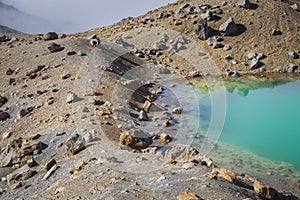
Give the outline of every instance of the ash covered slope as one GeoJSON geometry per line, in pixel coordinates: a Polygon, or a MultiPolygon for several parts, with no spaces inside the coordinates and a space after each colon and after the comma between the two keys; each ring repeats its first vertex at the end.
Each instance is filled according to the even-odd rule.
{"type": "Polygon", "coordinates": [[[300,61],[291,57],[288,52],[294,52],[299,54],[300,32],[300,22],[299,1],[294,0],[288,1],[277,1],[273,0],[259,1],[252,1],[251,7],[247,8],[239,6],[239,1],[214,1],[190,0],[186,1],[178,1],[169,5],[150,12],[137,18],[129,18],[111,26],[95,29],[74,35],[85,36],[94,33],[102,36],[111,38],[138,27],[164,27],[168,29],[172,29],[185,34],[198,41],[202,46],[206,48],[219,68],[221,73],[224,73],[227,68],[241,72],[245,72],[256,73],[261,71],[274,72],[286,72],[291,64],[300,65],[300,61]],[[228,50],[221,48],[215,49],[209,46],[206,40],[203,41],[198,39],[195,34],[195,30],[199,21],[204,18],[208,18],[208,26],[214,30],[211,34],[216,40],[220,41],[221,46],[229,45],[232,49],[228,50]],[[221,36],[218,31],[221,25],[227,21],[231,16],[234,22],[238,25],[238,31],[232,36],[221,36]],[[264,65],[258,65],[256,70],[251,70],[252,61],[248,59],[248,54],[253,52],[257,54],[262,53],[266,57],[260,60],[264,65]],[[193,11],[194,8],[205,4],[211,5],[209,13],[203,14],[197,10],[193,11]],[[212,15],[212,17],[207,16],[212,15]]]}

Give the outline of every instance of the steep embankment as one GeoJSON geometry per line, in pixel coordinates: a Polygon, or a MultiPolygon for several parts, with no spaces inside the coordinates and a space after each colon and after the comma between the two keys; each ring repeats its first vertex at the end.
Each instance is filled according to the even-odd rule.
{"type": "MultiPolygon", "coordinates": [[[[150,12],[138,18],[128,18],[111,26],[91,30],[83,33],[75,34],[75,36],[86,36],[92,34],[97,34],[101,37],[106,38],[113,38],[133,29],[144,27],[163,27],[167,29],[175,30],[192,38],[201,45],[206,48],[222,74],[228,68],[241,72],[252,73],[260,73],[261,71],[272,72],[286,72],[291,64],[300,65],[300,61],[291,57],[288,52],[295,52],[299,54],[300,32],[300,19],[299,4],[297,11],[291,7],[294,3],[300,3],[296,1],[282,1],[270,0],[254,2],[249,9],[243,8],[238,5],[238,1],[210,1],[193,0],[189,1],[179,1],[150,12]],[[212,6],[211,11],[213,15],[208,22],[208,26],[215,30],[219,30],[220,25],[231,17],[238,26],[240,30],[233,36],[220,36],[217,32],[212,32],[211,36],[214,36],[223,45],[230,45],[232,49],[227,51],[222,48],[214,49],[208,46],[207,41],[201,41],[197,39],[194,33],[198,23],[204,16],[200,13],[190,12],[191,6],[197,6],[204,5],[205,3],[212,6]],[[265,65],[255,70],[250,70],[252,61],[248,59],[248,53],[252,52],[259,53],[263,53],[266,57],[260,61],[265,65]],[[179,9],[184,7],[180,13],[179,9]]],[[[173,61],[170,65],[180,66],[184,67],[186,64],[179,61],[174,56],[170,55],[173,61]]]]}

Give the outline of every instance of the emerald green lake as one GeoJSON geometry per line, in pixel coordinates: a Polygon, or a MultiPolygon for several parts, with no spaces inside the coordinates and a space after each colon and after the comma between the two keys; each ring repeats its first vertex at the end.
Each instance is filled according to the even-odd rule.
{"type": "Polygon", "coordinates": [[[300,85],[300,81],[297,81],[272,88],[263,88],[249,92],[247,96],[242,96],[237,92],[227,93],[227,109],[226,118],[222,134],[220,139],[226,142],[246,149],[258,155],[274,160],[287,162],[293,164],[298,169],[300,169],[300,85]]]}
{"type": "MultiPolygon", "coordinates": [[[[264,159],[269,162],[268,164],[272,169],[272,164],[284,163],[295,170],[300,175],[300,80],[279,81],[275,79],[265,80],[261,81],[256,78],[252,79],[232,82],[224,82],[226,97],[226,111],[224,127],[216,146],[226,148],[234,148],[237,152],[242,151],[247,153],[242,154],[235,154],[233,149],[231,155],[224,155],[223,159],[232,160],[237,159],[242,163],[252,156],[250,163],[254,163],[254,160],[264,159]]],[[[208,129],[211,118],[211,97],[213,93],[217,93],[221,91],[218,87],[209,91],[205,91],[201,84],[194,83],[200,92],[199,96],[200,112],[200,128],[199,132],[203,134],[208,129]]],[[[213,150],[212,154],[216,153],[217,150],[213,150]]],[[[247,169],[252,170],[251,165],[247,169]]]]}

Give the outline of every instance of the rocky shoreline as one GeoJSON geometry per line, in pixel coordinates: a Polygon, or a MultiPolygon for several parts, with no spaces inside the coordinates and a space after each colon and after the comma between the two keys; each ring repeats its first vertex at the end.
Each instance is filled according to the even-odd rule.
{"type": "MultiPolygon", "coordinates": [[[[0,187],[0,199],[20,198],[25,199],[53,199],[57,198],[70,199],[215,199],[300,199],[299,194],[291,194],[276,190],[254,177],[215,166],[214,162],[191,145],[195,137],[197,126],[188,122],[192,112],[196,112],[190,84],[198,76],[218,84],[225,76],[235,81],[240,75],[251,74],[266,77],[278,72],[289,72],[298,77],[298,68],[286,65],[280,70],[273,67],[281,62],[270,61],[275,55],[269,53],[270,47],[264,48],[269,51],[260,54],[259,48],[246,54],[232,44],[250,31],[240,31],[241,26],[230,19],[221,22],[219,31],[223,34],[210,36],[206,31],[220,24],[218,16],[227,19],[227,12],[229,8],[251,13],[254,4],[239,6],[231,2],[213,6],[197,1],[191,1],[187,4],[180,1],[137,18],[128,18],[115,25],[72,35],[59,35],[52,32],[40,35],[6,34],[0,37],[0,50],[1,54],[0,69],[0,148],[0,166],[15,169],[1,178],[0,187]],[[174,15],[177,19],[169,21],[174,15]],[[222,40],[225,47],[220,48],[222,40]],[[233,54],[224,56],[228,51],[233,54]],[[261,62],[265,63],[263,71],[261,62]],[[132,23],[137,23],[134,29],[132,23]]],[[[295,65],[299,65],[299,60],[283,49],[283,55],[295,65]]],[[[269,3],[258,2],[257,12],[261,13],[260,8],[268,7],[269,3]]],[[[296,56],[298,49],[291,44],[296,56]]],[[[281,2],[279,6],[287,6],[281,2]]]]}

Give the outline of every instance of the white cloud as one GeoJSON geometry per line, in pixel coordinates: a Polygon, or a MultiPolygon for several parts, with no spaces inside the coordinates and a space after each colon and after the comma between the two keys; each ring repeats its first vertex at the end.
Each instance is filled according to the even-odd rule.
{"type": "MultiPolygon", "coordinates": [[[[145,13],[145,12],[159,7],[165,5],[170,2],[174,2],[174,0],[109,0],[107,1],[95,0],[30,0],[2,0],[2,2],[12,5],[16,7],[22,11],[30,14],[47,19],[68,21],[74,25],[79,27],[77,31],[82,31],[87,30],[92,28],[111,24],[120,20],[128,16],[137,16],[145,13]]],[[[70,30],[66,30],[67,32],[70,30]]]]}

